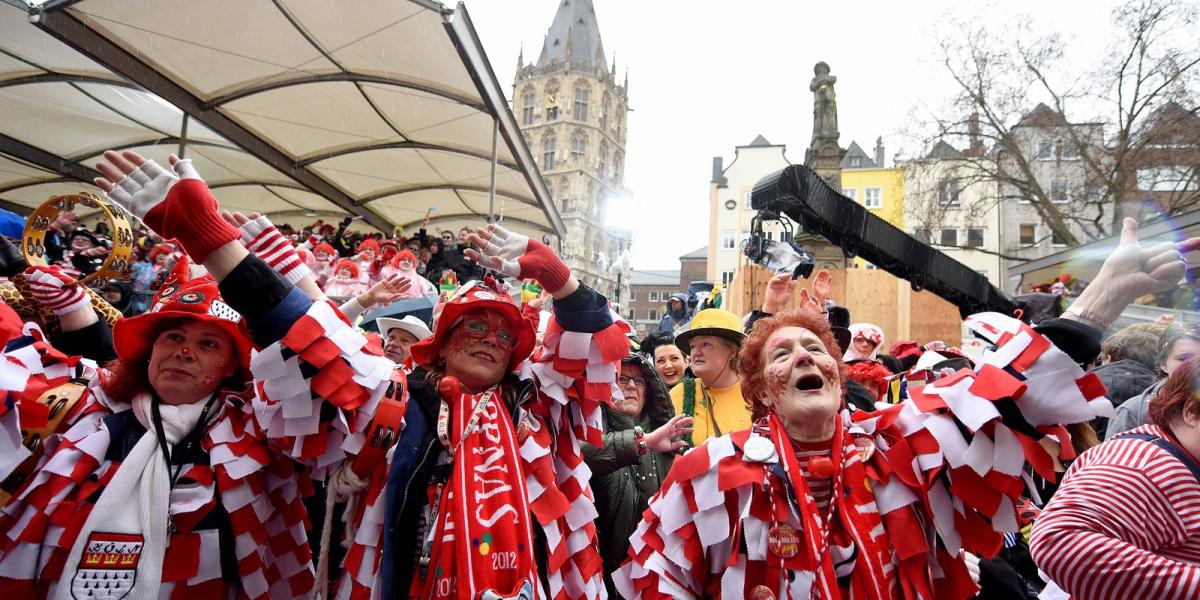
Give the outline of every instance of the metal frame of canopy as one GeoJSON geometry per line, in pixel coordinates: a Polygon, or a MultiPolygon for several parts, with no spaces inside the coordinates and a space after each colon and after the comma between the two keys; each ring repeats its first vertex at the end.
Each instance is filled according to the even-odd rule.
{"type": "MultiPolygon", "coordinates": [[[[505,220],[520,229],[564,237],[565,228],[487,59],[464,5],[451,10],[436,2],[421,0],[386,4],[395,25],[417,17],[421,37],[402,48],[410,53],[442,52],[435,57],[443,61],[451,49],[461,62],[440,64],[449,70],[442,79],[421,78],[422,73],[372,72],[342,65],[338,47],[321,42],[346,32],[321,30],[326,20],[313,18],[315,7],[301,0],[277,0],[252,7],[275,28],[286,19],[293,29],[284,33],[312,46],[296,46],[317,58],[324,70],[292,69],[213,92],[162,65],[170,62],[171,43],[193,44],[197,42],[165,37],[162,44],[137,25],[104,18],[131,15],[126,5],[108,0],[67,0],[30,7],[14,0],[2,1],[26,9],[35,26],[116,74],[111,77],[52,72],[0,80],[0,88],[43,82],[85,82],[148,91],[185,112],[179,133],[129,145],[177,145],[180,151],[214,142],[187,136],[187,124],[193,120],[225,143],[284,175],[286,180],[220,182],[213,187],[260,185],[286,202],[280,191],[310,192],[384,232],[396,225],[419,224],[421,213],[437,198],[450,209],[438,212],[431,221],[445,225],[492,220],[499,200],[505,220]],[[387,124],[386,135],[362,136],[351,144],[337,144],[301,151],[287,145],[288,134],[271,135],[229,106],[240,101],[301,89],[302,98],[320,85],[351,85],[362,95],[354,99],[371,110],[358,113],[387,124]],[[410,181],[373,185],[347,185],[330,164],[342,160],[375,160],[374,168],[360,179],[387,180],[377,168],[398,156],[426,172],[410,181]],[[454,118],[471,143],[462,142],[441,131],[443,139],[425,139],[422,129],[399,124],[410,105],[416,113],[430,98],[455,111],[454,118]],[[403,101],[381,106],[382,90],[408,93],[403,101]],[[475,173],[474,179],[456,174],[461,170],[475,173]]],[[[90,180],[96,173],[78,157],[61,156],[0,132],[0,151],[60,177],[63,182],[90,180]]],[[[302,203],[290,203],[297,210],[273,211],[273,216],[318,212],[302,203]]],[[[153,11],[172,13],[184,7],[155,2],[153,11]]],[[[211,50],[236,56],[236,49],[216,48],[211,50]]],[[[380,32],[366,31],[362,39],[380,32]]],[[[246,19],[251,31],[256,23],[246,19]]]]}

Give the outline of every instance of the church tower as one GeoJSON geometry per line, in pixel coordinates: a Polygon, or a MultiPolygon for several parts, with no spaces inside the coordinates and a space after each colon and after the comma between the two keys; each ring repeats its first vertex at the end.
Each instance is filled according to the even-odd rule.
{"type": "Polygon", "coordinates": [[[568,231],[562,246],[565,260],[579,278],[617,302],[628,303],[628,253],[632,233],[606,228],[608,199],[628,194],[623,185],[628,97],[628,76],[618,83],[615,56],[611,66],[605,56],[592,0],[562,0],[535,63],[525,65],[523,51],[518,61],[512,97],[516,115],[527,144],[538,161],[543,176],[568,231]]]}

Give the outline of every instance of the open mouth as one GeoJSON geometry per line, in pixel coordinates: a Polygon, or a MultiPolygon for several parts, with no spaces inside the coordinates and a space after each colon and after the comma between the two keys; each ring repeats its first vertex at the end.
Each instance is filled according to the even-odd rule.
{"type": "Polygon", "coordinates": [[[824,387],[824,382],[822,377],[817,374],[808,374],[801,377],[797,382],[795,388],[801,391],[813,391],[818,390],[824,387]]]}
{"type": "Polygon", "coordinates": [[[484,352],[476,352],[471,354],[471,357],[484,361],[491,363],[497,363],[496,359],[491,355],[484,352]]]}

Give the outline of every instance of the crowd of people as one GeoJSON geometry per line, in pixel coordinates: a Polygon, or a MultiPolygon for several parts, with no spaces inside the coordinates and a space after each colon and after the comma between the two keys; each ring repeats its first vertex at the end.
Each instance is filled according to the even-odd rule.
{"type": "Polygon", "coordinates": [[[55,315],[44,322],[27,321],[0,305],[0,329],[6,342],[0,375],[0,590],[21,598],[913,598],[1182,598],[1200,589],[1200,463],[1200,376],[1191,359],[1200,347],[1200,330],[1180,324],[1104,332],[1133,299],[1176,287],[1200,239],[1142,248],[1134,221],[1127,220],[1120,245],[1066,313],[1032,323],[997,313],[974,314],[963,322],[988,348],[973,358],[944,341],[887,340],[880,326],[858,322],[829,296],[830,274],[819,271],[805,287],[783,273],[766,283],[763,305],[746,316],[674,296],[660,331],[638,340],[602,294],[581,283],[548,245],[497,225],[388,240],[318,223],[298,231],[223,209],[188,161],[172,158],[167,168],[129,151],[105,153],[97,185],[145,226],[124,295],[102,291],[125,314],[110,327],[78,281],[109,251],[102,231],[84,231],[67,215],[53,223],[48,265],[22,269],[30,299],[55,315]],[[361,330],[365,311],[417,296],[431,299],[432,318],[394,313],[361,330]]]}

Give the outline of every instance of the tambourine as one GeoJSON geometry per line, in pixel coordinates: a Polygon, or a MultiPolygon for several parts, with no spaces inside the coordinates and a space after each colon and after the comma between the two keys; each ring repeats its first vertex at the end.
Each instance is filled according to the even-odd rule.
{"type": "Polygon", "coordinates": [[[61,213],[72,211],[78,206],[101,210],[108,222],[112,234],[113,246],[103,264],[94,272],[78,280],[76,284],[87,285],[94,281],[100,287],[113,280],[123,278],[132,261],[134,239],[131,227],[123,213],[95,195],[84,193],[53,196],[37,208],[27,220],[22,237],[21,250],[28,266],[48,266],[45,256],[45,238],[49,227],[61,213]]]}
{"type": "MultiPolygon", "coordinates": [[[[48,266],[45,256],[45,239],[49,226],[61,213],[74,210],[76,205],[101,210],[107,219],[113,235],[113,245],[107,258],[97,271],[78,280],[74,284],[84,285],[93,306],[99,316],[111,326],[122,316],[118,310],[109,304],[87,284],[94,282],[100,287],[115,279],[121,279],[132,261],[134,237],[128,221],[122,212],[96,196],[84,193],[53,196],[37,208],[27,220],[22,236],[21,251],[28,266],[48,266]]],[[[33,302],[23,275],[18,274],[10,278],[15,289],[10,290],[0,287],[0,295],[25,319],[34,320],[44,327],[57,328],[57,320],[52,311],[33,302]]]]}

